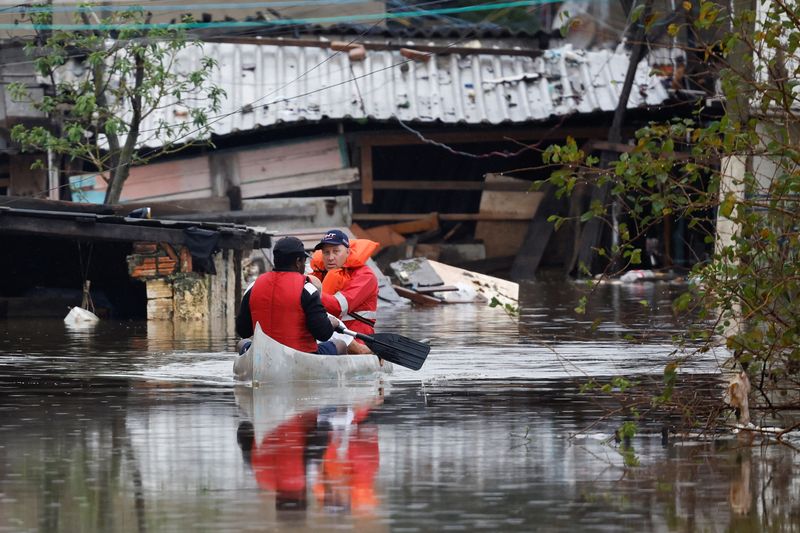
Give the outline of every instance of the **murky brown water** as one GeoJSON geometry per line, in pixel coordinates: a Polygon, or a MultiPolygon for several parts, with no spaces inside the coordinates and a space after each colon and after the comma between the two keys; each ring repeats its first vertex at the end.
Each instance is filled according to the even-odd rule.
{"type": "MultiPolygon", "coordinates": [[[[602,288],[604,305],[590,307],[586,316],[573,313],[575,285],[539,283],[526,288],[521,320],[512,320],[500,311],[466,304],[419,310],[397,308],[380,310],[383,329],[432,340],[432,353],[422,372],[400,371],[383,381],[364,380],[341,388],[305,385],[251,389],[234,386],[231,376],[233,338],[133,324],[102,323],[92,332],[68,332],[59,321],[0,321],[0,531],[242,531],[359,529],[364,531],[519,530],[619,531],[800,531],[800,457],[787,446],[743,447],[734,438],[662,443],[659,421],[647,422],[632,442],[640,467],[625,468],[625,456],[611,438],[620,418],[601,418],[619,407],[611,397],[577,392],[586,375],[659,374],[673,349],[670,336],[686,327],[672,316],[668,302],[683,289],[665,284],[602,288]],[[596,317],[605,321],[593,331],[596,317]]],[[[690,387],[715,388],[713,354],[687,365],[690,387]]]]}

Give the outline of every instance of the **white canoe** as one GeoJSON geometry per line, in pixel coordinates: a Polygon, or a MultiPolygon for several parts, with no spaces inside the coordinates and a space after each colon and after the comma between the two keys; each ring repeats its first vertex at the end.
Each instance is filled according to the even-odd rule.
{"type": "Polygon", "coordinates": [[[389,374],[393,369],[392,364],[385,360],[381,366],[379,359],[373,355],[322,355],[302,352],[281,344],[264,333],[259,324],[256,324],[251,346],[243,355],[237,356],[234,365],[234,377],[240,381],[252,381],[254,386],[260,383],[283,383],[295,381],[322,380],[343,380],[367,376],[380,373],[389,374]]]}

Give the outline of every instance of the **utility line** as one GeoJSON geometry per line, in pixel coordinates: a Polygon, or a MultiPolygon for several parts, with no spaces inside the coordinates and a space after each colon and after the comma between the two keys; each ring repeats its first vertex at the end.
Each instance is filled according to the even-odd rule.
{"type": "Polygon", "coordinates": [[[146,6],[141,4],[113,5],[84,5],[80,4],[70,5],[26,6],[22,4],[6,8],[0,9],[4,13],[28,14],[43,13],[77,13],[101,11],[106,12],[149,11],[169,11],[223,9],[232,9],[237,10],[242,9],[319,6],[325,5],[362,4],[374,3],[374,0],[289,0],[285,1],[265,2],[243,2],[221,3],[152,5],[146,6]]]}
{"type": "Polygon", "coordinates": [[[324,24],[375,20],[380,21],[401,18],[415,18],[428,16],[488,11],[518,7],[526,7],[557,3],[563,0],[519,0],[516,1],[457,7],[440,8],[429,10],[413,10],[394,13],[371,13],[359,15],[350,15],[288,19],[279,19],[268,21],[230,21],[208,22],[170,23],[110,24],[32,24],[28,23],[14,24],[0,24],[0,30],[80,31],[85,30],[98,30],[102,31],[115,30],[190,29],[285,26],[292,25],[324,24]]]}

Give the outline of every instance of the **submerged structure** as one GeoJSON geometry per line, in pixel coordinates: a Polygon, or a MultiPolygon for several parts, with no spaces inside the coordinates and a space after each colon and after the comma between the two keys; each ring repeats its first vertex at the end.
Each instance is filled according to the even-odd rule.
{"type": "Polygon", "coordinates": [[[100,317],[148,319],[158,321],[211,326],[216,323],[231,329],[242,291],[242,259],[254,249],[270,246],[270,236],[240,225],[150,219],[119,215],[107,207],[9,198],[0,203],[0,231],[4,260],[0,266],[0,317],[64,317],[71,306],[80,305],[84,298],[83,289],[89,281],[88,298],[100,317]]]}

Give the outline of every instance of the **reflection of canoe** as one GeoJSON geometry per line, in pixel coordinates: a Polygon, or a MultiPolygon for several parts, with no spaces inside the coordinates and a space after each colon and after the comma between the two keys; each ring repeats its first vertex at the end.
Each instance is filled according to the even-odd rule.
{"type": "Polygon", "coordinates": [[[373,405],[382,401],[383,397],[389,394],[384,389],[379,378],[374,379],[351,381],[345,384],[301,382],[274,384],[264,387],[235,386],[234,393],[236,402],[242,410],[243,418],[250,420],[254,427],[256,437],[260,440],[265,434],[292,417],[307,412],[332,407],[345,407],[356,408],[373,405]]]}
{"type": "Polygon", "coordinates": [[[234,363],[234,374],[237,380],[248,381],[252,380],[255,384],[265,382],[283,382],[313,380],[339,380],[381,373],[392,373],[392,363],[384,362],[382,367],[378,359],[373,355],[323,355],[301,352],[283,345],[268,336],[261,330],[260,325],[256,324],[253,342],[246,353],[237,357],[234,363]]]}

